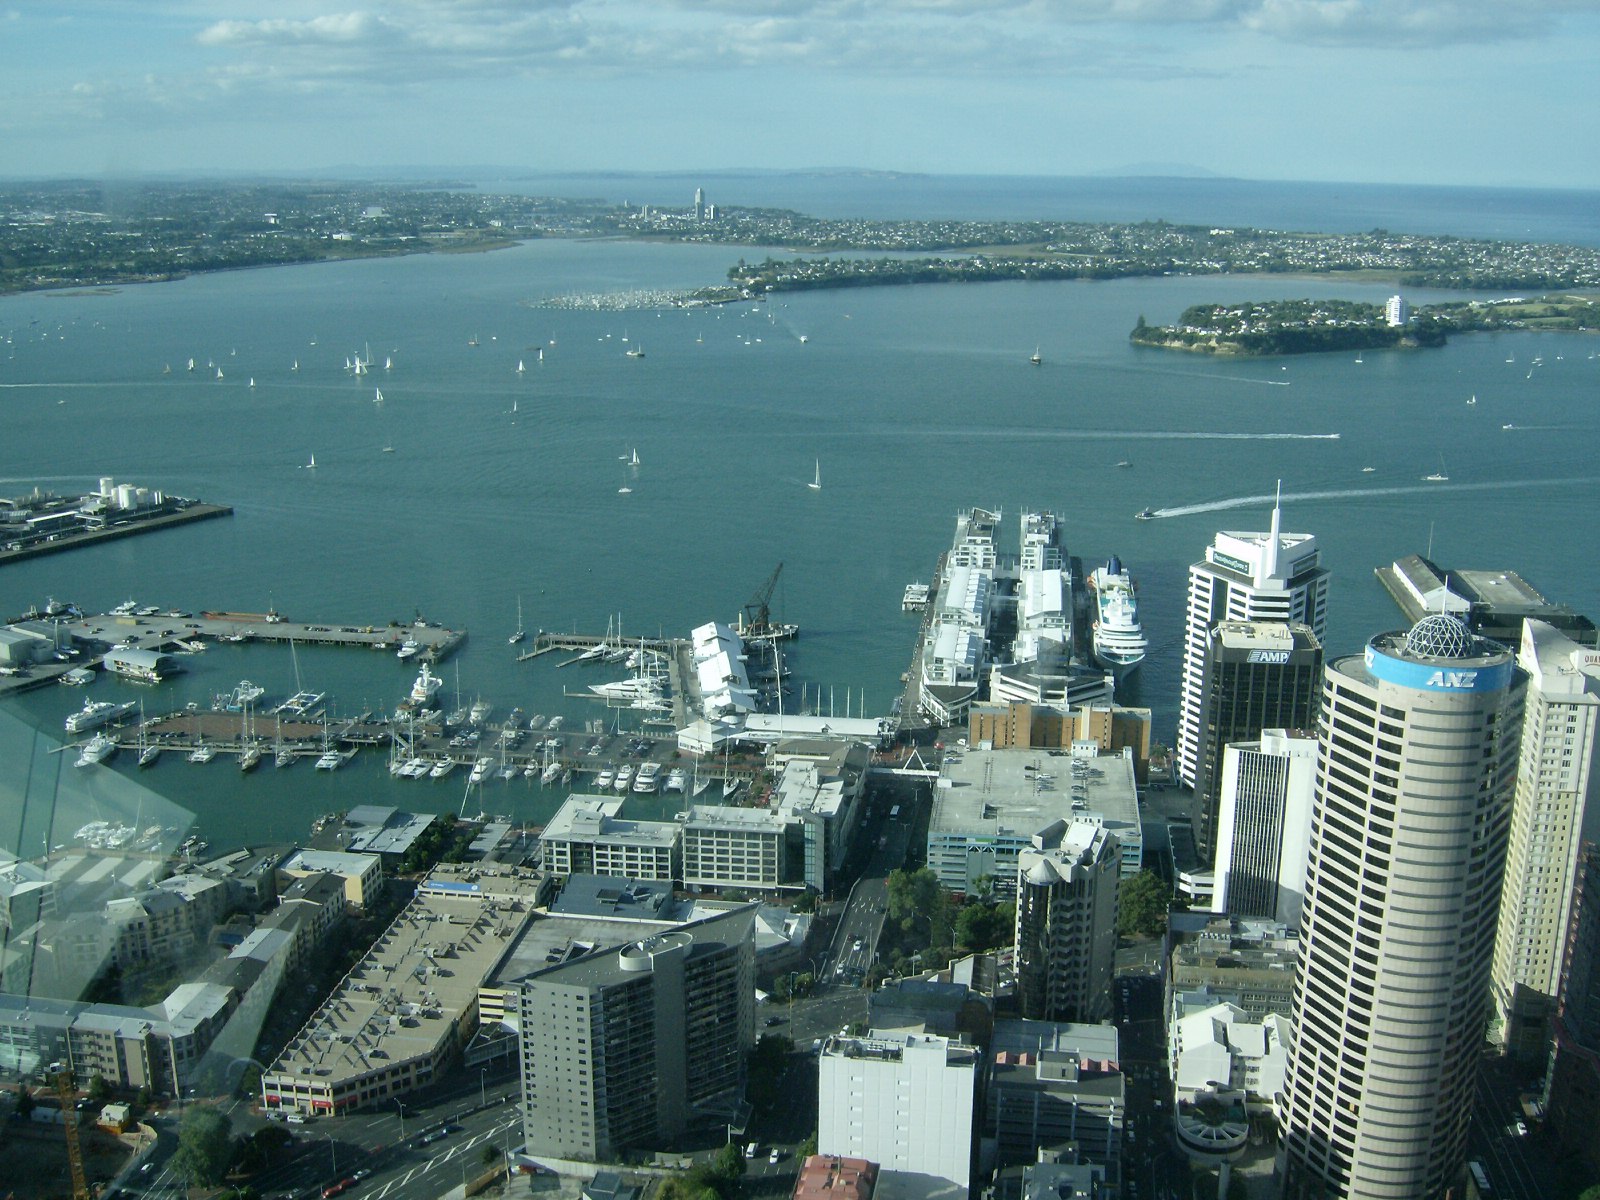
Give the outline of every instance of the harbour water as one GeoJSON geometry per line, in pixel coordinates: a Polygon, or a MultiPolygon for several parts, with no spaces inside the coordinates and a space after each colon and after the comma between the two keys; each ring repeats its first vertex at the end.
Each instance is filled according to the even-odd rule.
{"type": "MultiPolygon", "coordinates": [[[[835,707],[886,713],[910,659],[915,620],[899,611],[905,583],[927,577],[961,507],[1002,506],[1009,535],[1021,509],[1053,509],[1086,566],[1117,552],[1138,581],[1150,654],[1124,698],[1153,707],[1159,739],[1173,731],[1186,568],[1218,528],[1263,528],[1276,480],[1283,480],[1286,528],[1317,533],[1332,573],[1328,652],[1347,653],[1399,619],[1371,572],[1401,554],[1429,550],[1445,565],[1516,568],[1553,599],[1595,612],[1600,572],[1582,531],[1600,496],[1593,403],[1600,390],[1600,338],[1513,333],[1458,338],[1443,350],[1224,362],[1132,347],[1126,337],[1138,317],[1165,322],[1199,301],[1323,295],[1381,301],[1391,288],[1270,276],[840,290],[712,309],[604,312],[536,307],[548,296],[713,284],[748,248],[542,241],[494,254],[422,257],[241,272],[114,290],[0,298],[0,492],[87,489],[102,474],[235,507],[231,518],[8,566],[0,575],[0,607],[8,617],[52,595],[101,611],[129,598],[174,609],[278,610],[299,620],[361,626],[422,616],[470,633],[443,668],[445,707],[480,696],[579,724],[604,710],[563,694],[622,672],[518,661],[508,641],[521,597],[526,627],[601,632],[619,615],[624,633],[681,635],[707,619],[731,620],[781,560],[774,615],[804,626],[789,655],[793,680],[835,707]],[[344,368],[358,354],[373,364],[361,377],[344,368]]],[[[197,832],[219,845],[299,836],[316,813],[366,802],[542,819],[561,797],[521,778],[466,797],[462,771],[438,781],[395,781],[371,753],[335,773],[191,765],[173,756],[140,773],[125,752],[108,767],[74,773],[68,755],[34,757],[92,812],[96,795],[137,787],[196,814],[197,832]]],[[[153,689],[102,678],[91,694],[142,699],[152,715],[255,679],[277,700],[297,689],[287,647],[217,645],[187,660],[188,673],[153,689]]],[[[392,710],[416,667],[368,650],[299,647],[300,683],[329,693],[339,713],[392,710]]],[[[54,687],[8,702],[4,713],[55,737],[83,694],[54,687]]],[[[60,834],[25,821],[24,853],[60,834]]]]}

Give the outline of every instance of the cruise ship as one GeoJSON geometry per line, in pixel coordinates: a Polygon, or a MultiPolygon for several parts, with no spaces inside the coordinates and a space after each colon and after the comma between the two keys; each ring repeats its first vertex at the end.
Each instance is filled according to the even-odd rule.
{"type": "Polygon", "coordinates": [[[1148,645],[1138,618],[1136,589],[1130,577],[1118,558],[1114,554],[1104,566],[1096,569],[1089,578],[1096,597],[1096,612],[1093,631],[1093,650],[1095,659],[1119,679],[1137,667],[1144,659],[1148,645]]]}

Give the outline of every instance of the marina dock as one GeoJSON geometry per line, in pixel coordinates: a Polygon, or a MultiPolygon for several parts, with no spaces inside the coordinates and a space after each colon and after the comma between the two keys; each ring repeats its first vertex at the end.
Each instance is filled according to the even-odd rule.
{"type": "Polygon", "coordinates": [[[232,515],[234,511],[231,506],[193,503],[155,515],[144,516],[100,528],[64,531],[51,534],[41,539],[0,546],[0,564],[61,552],[107,541],[140,535],[162,529],[232,515]]]}

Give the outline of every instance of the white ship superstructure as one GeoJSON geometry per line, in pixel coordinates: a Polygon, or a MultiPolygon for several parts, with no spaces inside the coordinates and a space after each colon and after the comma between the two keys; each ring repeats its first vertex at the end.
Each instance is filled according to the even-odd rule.
{"type": "Polygon", "coordinates": [[[1137,667],[1144,659],[1148,646],[1138,618],[1136,586],[1118,558],[1114,554],[1106,564],[1092,573],[1089,583],[1095,594],[1096,612],[1093,634],[1093,650],[1096,661],[1120,678],[1137,667]]]}

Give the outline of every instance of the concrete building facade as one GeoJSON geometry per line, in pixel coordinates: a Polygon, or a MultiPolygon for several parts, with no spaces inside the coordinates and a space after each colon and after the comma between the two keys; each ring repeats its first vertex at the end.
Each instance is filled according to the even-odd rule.
{"type": "Polygon", "coordinates": [[[1196,846],[1203,863],[1214,862],[1218,845],[1217,828],[1225,747],[1232,742],[1257,738],[1267,728],[1314,729],[1322,676],[1322,647],[1309,626],[1296,622],[1223,622],[1214,626],[1206,637],[1203,660],[1194,783],[1196,846]]]}
{"type": "Polygon", "coordinates": [[[1474,636],[1455,617],[1427,616],[1408,632],[1374,637],[1361,657],[1341,658],[1327,666],[1309,863],[1294,1006],[1296,1037],[1284,1091],[1278,1164],[1284,1196],[1370,1200],[1439,1200],[1462,1176],[1477,1068],[1477,1050],[1487,1015],[1489,972],[1521,726],[1525,680],[1507,649],[1474,636]]]}
{"type": "Polygon", "coordinates": [[[561,963],[530,974],[520,986],[521,1067],[524,1134],[529,1155],[598,1162],[614,1161],[624,1150],[679,1133],[697,1117],[732,1119],[742,1091],[746,1056],[754,1044],[754,905],[746,905],[677,929],[561,963]]]}
{"type": "Polygon", "coordinates": [[[1082,816],[1055,821],[1032,837],[1031,846],[1018,856],[1015,940],[1015,967],[1022,1016],[1033,1020],[1090,1022],[1106,1020],[1111,1017],[1111,985],[1116,951],[1120,854],[1116,837],[1098,819],[1082,816]]]}
{"type": "Polygon", "coordinates": [[[819,1060],[817,1152],[878,1162],[883,1169],[954,1184],[954,1198],[960,1200],[971,1187],[975,1109],[979,1061],[976,1047],[938,1035],[870,1031],[866,1037],[837,1036],[826,1039],[819,1060]]]}
{"type": "Polygon", "coordinates": [[[1238,917],[1270,920],[1297,927],[1303,903],[1310,834],[1317,744],[1314,735],[1269,728],[1255,741],[1231,743],[1224,748],[1220,787],[1212,911],[1238,917]]]}
{"type": "Polygon", "coordinates": [[[1542,1062],[1548,1057],[1550,1030],[1560,978],[1562,944],[1569,923],[1580,842],[1600,838],[1600,804],[1593,799],[1600,780],[1595,761],[1600,752],[1600,650],[1582,647],[1546,622],[1528,619],[1523,626],[1517,662],[1530,678],[1492,971],[1492,989],[1496,1018],[1492,1034],[1508,1053],[1525,1061],[1542,1062]]]}

